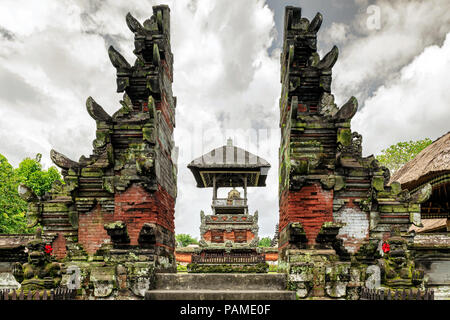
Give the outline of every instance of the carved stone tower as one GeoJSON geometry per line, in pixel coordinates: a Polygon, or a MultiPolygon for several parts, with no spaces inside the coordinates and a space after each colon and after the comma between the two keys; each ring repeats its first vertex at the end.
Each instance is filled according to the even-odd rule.
{"type": "Polygon", "coordinates": [[[156,259],[156,268],[174,269],[174,208],[176,196],[176,148],[173,140],[176,100],[172,93],[173,68],[173,58],[170,47],[170,10],[166,5],[153,7],[153,16],[142,24],[128,13],[126,23],[135,36],[135,48],[134,53],[137,57],[133,65],[129,64],[122,55],[111,46],[108,51],[110,59],[117,72],[117,92],[124,92],[121,108],[111,116],[89,96],[86,103],[87,111],[97,123],[96,138],[93,143],[93,154],[87,158],[83,156],[76,162],[53,150],[51,156],[53,162],[61,168],[65,184],[55,184],[52,190],[42,198],[28,197],[31,202],[28,216],[31,224],[39,222],[43,225],[43,238],[52,243],[57,257],[76,256],[82,248],[84,254],[94,255],[104,245],[110,243],[116,248],[128,249],[139,248],[152,249],[156,259]]]}
{"type": "Polygon", "coordinates": [[[420,224],[420,203],[429,196],[429,186],[412,196],[396,182],[388,185],[390,174],[388,168],[380,167],[374,156],[362,157],[361,135],[351,131],[350,123],[358,108],[357,99],[353,97],[339,109],[336,105],[331,91],[332,69],[338,58],[338,49],[335,45],[321,60],[317,52],[317,34],[322,22],[322,16],[319,12],[311,21],[301,16],[301,8],[286,7],[283,52],[281,56],[281,77],[282,89],[280,103],[281,142],[279,152],[279,206],[280,210],[279,231],[279,261],[281,269],[294,274],[298,273],[300,295],[323,296],[326,288],[328,296],[337,297],[346,292],[337,294],[336,282],[326,284],[325,270],[348,270],[335,278],[348,279],[349,266],[337,266],[334,261],[350,261],[351,257],[374,263],[381,250],[381,243],[395,234],[406,239],[412,237],[406,233],[411,223],[420,224]],[[318,264],[309,264],[317,258],[318,264]]]}

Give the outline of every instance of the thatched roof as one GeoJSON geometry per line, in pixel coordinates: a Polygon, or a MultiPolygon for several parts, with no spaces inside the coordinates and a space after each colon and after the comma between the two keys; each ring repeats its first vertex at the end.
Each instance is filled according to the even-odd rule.
{"type": "Polygon", "coordinates": [[[391,182],[396,181],[402,184],[402,186],[410,190],[426,182],[435,177],[445,173],[450,173],[450,132],[447,133],[433,142],[433,143],[423,150],[412,160],[407,163],[394,174],[391,178],[391,182]]]}
{"type": "Polygon", "coordinates": [[[417,233],[421,233],[437,231],[441,231],[445,232],[447,228],[447,219],[445,218],[441,218],[439,219],[423,219],[422,222],[422,227],[418,227],[413,225],[410,227],[409,232],[414,231],[417,233]]]}

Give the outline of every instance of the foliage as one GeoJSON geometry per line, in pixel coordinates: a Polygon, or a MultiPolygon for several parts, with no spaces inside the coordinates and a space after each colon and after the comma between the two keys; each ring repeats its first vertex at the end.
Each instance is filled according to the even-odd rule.
{"type": "Polygon", "coordinates": [[[176,237],[176,242],[182,244],[182,247],[185,247],[191,244],[198,244],[198,241],[190,235],[188,234],[177,234],[176,237]]]}
{"type": "Polygon", "coordinates": [[[27,158],[22,161],[17,169],[14,169],[7,159],[7,158],[0,154],[0,233],[26,233],[33,232],[33,229],[27,228],[26,214],[27,206],[27,202],[20,198],[18,191],[18,187],[20,183],[24,184],[35,192],[39,196],[50,190],[52,184],[56,179],[61,181],[61,177],[56,167],[50,167],[47,171],[43,170],[40,161],[40,154],[34,159],[27,158]]]}
{"type": "Polygon", "coordinates": [[[179,263],[177,263],[177,272],[187,272],[188,270],[187,271],[187,266],[179,263]]]}
{"type": "Polygon", "coordinates": [[[260,240],[258,244],[259,247],[270,247],[271,245],[271,241],[272,241],[270,237],[265,237],[261,239],[260,240]]]}
{"type": "Polygon", "coordinates": [[[277,273],[278,271],[278,266],[273,264],[269,264],[269,270],[267,271],[277,273]]]}
{"type": "Polygon", "coordinates": [[[378,155],[376,158],[381,165],[386,167],[393,173],[399,169],[406,163],[411,160],[421,151],[431,144],[432,140],[428,138],[422,140],[405,142],[398,142],[397,144],[393,145],[386,149],[382,150],[382,154],[378,155]]]}
{"type": "Polygon", "coordinates": [[[62,181],[58,170],[54,166],[50,167],[47,171],[42,170],[42,166],[40,162],[41,156],[39,153],[35,159],[25,158],[19,165],[19,167],[15,170],[19,178],[21,183],[32,189],[34,193],[38,196],[42,196],[46,192],[50,190],[52,183],[56,180],[62,181]]]}
{"type": "Polygon", "coordinates": [[[0,154],[0,233],[6,233],[23,232],[26,228],[26,222],[24,212],[27,206],[26,202],[19,197],[18,190],[19,180],[13,168],[5,157],[0,154]]]}

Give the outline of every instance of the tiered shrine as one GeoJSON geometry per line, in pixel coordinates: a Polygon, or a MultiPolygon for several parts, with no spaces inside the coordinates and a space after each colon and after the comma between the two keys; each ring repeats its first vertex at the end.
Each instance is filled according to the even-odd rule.
{"type": "Polygon", "coordinates": [[[213,150],[191,162],[188,167],[192,172],[199,188],[213,188],[212,205],[212,215],[207,215],[201,210],[200,242],[201,252],[191,258],[194,263],[229,263],[242,262],[253,263],[264,262],[264,257],[257,251],[258,241],[258,214],[257,210],[252,216],[248,211],[247,192],[248,187],[264,187],[270,164],[265,160],[241,148],[234,146],[232,140],[228,138],[227,145],[213,150]],[[218,198],[218,188],[231,188],[226,198],[218,198]],[[235,188],[243,188],[243,196],[239,191],[235,188]]]}

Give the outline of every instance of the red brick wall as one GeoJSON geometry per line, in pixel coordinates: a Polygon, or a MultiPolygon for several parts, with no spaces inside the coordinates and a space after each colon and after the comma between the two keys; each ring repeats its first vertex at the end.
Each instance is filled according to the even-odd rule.
{"type": "MultiPolygon", "coordinates": [[[[323,223],[329,221],[333,221],[333,190],[323,190],[319,182],[314,184],[305,186],[300,191],[293,191],[285,190],[281,196],[280,205],[280,214],[279,231],[283,230],[290,222],[301,222],[305,230],[308,241],[308,244],[314,244],[319,231],[323,223]]],[[[280,243],[280,247],[284,246],[284,243],[280,243]]]]}
{"type": "Polygon", "coordinates": [[[66,240],[62,233],[58,233],[58,235],[52,244],[53,251],[53,255],[58,259],[62,259],[66,256],[67,252],[66,245],[66,240]]]}
{"type": "Polygon", "coordinates": [[[179,253],[175,252],[175,258],[177,262],[191,263],[192,261],[192,253],[179,253]]]}
{"type": "Polygon", "coordinates": [[[102,212],[100,204],[98,204],[95,208],[88,213],[79,215],[78,241],[89,254],[95,253],[100,247],[104,240],[109,239],[109,237],[104,227],[104,223],[112,221],[112,214],[102,212]],[[108,215],[109,217],[105,216],[108,215]]]}
{"type": "Polygon", "coordinates": [[[170,110],[170,108],[166,97],[165,92],[162,92],[162,100],[161,102],[156,104],[157,111],[158,110],[160,110],[167,124],[171,131],[173,131],[173,124],[171,120],[172,118],[173,120],[173,114],[170,110]]]}
{"type": "Polygon", "coordinates": [[[247,230],[247,242],[251,242],[255,237],[255,235],[249,230],[247,230]]]}
{"type": "MultiPolygon", "coordinates": [[[[228,232],[224,231],[223,234],[223,238],[225,243],[228,240],[235,242],[235,233],[234,231],[228,232]]],[[[246,230],[246,242],[251,242],[251,240],[253,240],[255,236],[250,230],[246,230]]],[[[208,242],[211,241],[212,237],[211,231],[206,231],[203,236],[203,240],[208,241],[208,242]]]]}
{"type": "Polygon", "coordinates": [[[226,232],[225,230],[224,235],[224,241],[230,240],[233,241],[235,240],[235,236],[233,231],[229,232],[226,232]]]}
{"type": "Polygon", "coordinates": [[[126,223],[131,245],[137,245],[139,233],[144,223],[155,223],[160,225],[174,233],[174,200],[165,190],[158,186],[158,191],[153,194],[147,191],[141,186],[132,184],[125,192],[115,194],[115,209],[114,214],[102,212],[100,204],[90,212],[79,216],[79,222],[78,239],[88,253],[92,254],[99,249],[102,243],[109,238],[103,224],[115,221],[122,221],[126,223]]]}
{"type": "Polygon", "coordinates": [[[267,253],[263,254],[265,255],[265,260],[268,261],[278,261],[278,253],[267,253]]]}
{"type": "Polygon", "coordinates": [[[203,239],[208,242],[211,241],[211,231],[206,231],[203,235],[203,239]]]}

